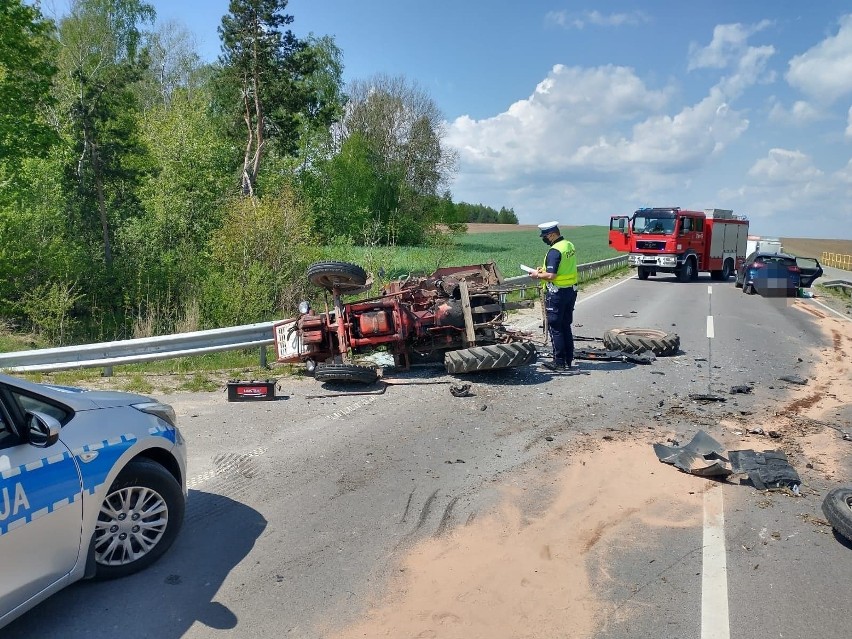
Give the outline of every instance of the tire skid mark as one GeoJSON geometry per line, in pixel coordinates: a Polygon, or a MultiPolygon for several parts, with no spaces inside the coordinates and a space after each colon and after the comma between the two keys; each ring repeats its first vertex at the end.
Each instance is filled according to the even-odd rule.
{"type": "Polygon", "coordinates": [[[427,499],[421,511],[419,519],[415,528],[415,531],[420,529],[422,527],[429,515],[433,504],[438,494],[438,489],[436,489],[427,499]]]}
{"type": "Polygon", "coordinates": [[[415,490],[412,490],[408,497],[404,512],[400,521],[400,523],[405,523],[408,514],[415,490]]]}
{"type": "Polygon", "coordinates": [[[198,475],[193,476],[187,480],[187,488],[191,489],[203,484],[215,478],[232,474],[239,474],[246,470],[246,467],[252,463],[253,458],[263,455],[269,449],[266,447],[260,447],[246,453],[218,455],[213,459],[214,468],[198,475]]]}
{"type": "Polygon", "coordinates": [[[460,497],[453,497],[446,507],[437,529],[433,537],[440,537],[446,534],[450,524],[452,512],[460,497]]]}

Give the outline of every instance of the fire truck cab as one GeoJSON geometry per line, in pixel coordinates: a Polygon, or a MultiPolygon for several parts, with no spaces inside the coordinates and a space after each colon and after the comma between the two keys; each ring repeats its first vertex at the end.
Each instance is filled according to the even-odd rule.
{"type": "Polygon", "coordinates": [[[745,260],[748,231],[748,220],[725,209],[707,209],[703,211],[682,210],[678,207],[640,208],[631,216],[613,216],[610,223],[609,244],[617,250],[629,252],[628,263],[638,268],[638,277],[643,280],[660,272],[674,273],[682,282],[696,280],[700,271],[709,272],[713,280],[728,280],[745,260]]]}

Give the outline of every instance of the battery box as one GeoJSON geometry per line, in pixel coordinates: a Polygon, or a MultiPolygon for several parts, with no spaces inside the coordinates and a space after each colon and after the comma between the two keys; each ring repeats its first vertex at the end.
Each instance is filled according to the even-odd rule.
{"type": "Polygon", "coordinates": [[[228,402],[276,400],[276,390],[277,380],[268,380],[230,380],[227,382],[228,402]]]}

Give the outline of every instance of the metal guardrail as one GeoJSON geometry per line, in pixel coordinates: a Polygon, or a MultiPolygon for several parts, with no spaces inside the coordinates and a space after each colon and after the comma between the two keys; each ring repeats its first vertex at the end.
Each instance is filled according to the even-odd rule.
{"type": "MultiPolygon", "coordinates": [[[[622,255],[602,260],[578,265],[578,278],[581,283],[599,277],[628,265],[628,255],[622,255]]],[[[532,287],[540,285],[540,280],[533,280],[527,275],[504,279],[504,284],[511,285],[520,288],[527,284],[532,287]]]]}
{"type": "MultiPolygon", "coordinates": [[[[92,344],[5,353],[0,353],[0,369],[12,372],[43,372],[87,368],[105,368],[105,374],[109,375],[113,366],[161,360],[234,350],[260,348],[260,366],[266,366],[266,346],[274,344],[273,325],[278,322],[263,322],[254,324],[186,333],[92,344]]],[[[580,281],[586,281],[627,265],[627,255],[609,259],[577,266],[580,281]]],[[[521,289],[526,280],[531,287],[538,285],[527,276],[506,279],[505,283],[521,289]]]]}
{"type": "Polygon", "coordinates": [[[231,350],[261,348],[261,365],[265,365],[265,347],[273,343],[272,321],[247,325],[178,334],[83,345],[4,353],[0,353],[0,368],[13,372],[44,372],[84,368],[109,368],[119,365],[168,359],[231,350]]]}
{"type": "Polygon", "coordinates": [[[847,270],[852,270],[852,255],[827,252],[822,252],[820,260],[821,264],[832,267],[847,270]]]}
{"type": "Polygon", "coordinates": [[[830,280],[825,282],[821,282],[820,285],[825,287],[832,288],[839,288],[843,290],[847,293],[852,293],[852,281],[835,279],[837,280],[830,280]]]}

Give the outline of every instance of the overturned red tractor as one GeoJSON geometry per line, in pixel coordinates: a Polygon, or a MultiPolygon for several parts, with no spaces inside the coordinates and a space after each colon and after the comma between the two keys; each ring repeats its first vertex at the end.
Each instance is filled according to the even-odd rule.
{"type": "Polygon", "coordinates": [[[308,279],[331,295],[331,306],[327,294],[324,312],[315,312],[306,301],[300,304],[298,317],[275,324],[274,331],[278,362],[304,363],[319,381],[352,381],[370,383],[377,379],[377,368],[353,363],[359,356],[382,349],[393,356],[395,366],[408,369],[413,363],[443,361],[448,373],[466,373],[527,365],[536,360],[536,349],[525,333],[503,326],[507,310],[533,306],[531,301],[506,302],[506,294],[521,287],[506,284],[494,263],[442,268],[427,276],[406,278],[390,282],[381,289],[379,296],[343,303],[342,296],[362,294],[372,288],[372,281],[361,267],[351,263],[326,261],[311,265],[307,271],[308,279]]]}

